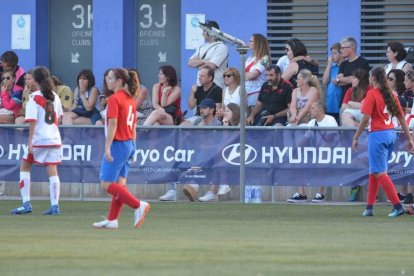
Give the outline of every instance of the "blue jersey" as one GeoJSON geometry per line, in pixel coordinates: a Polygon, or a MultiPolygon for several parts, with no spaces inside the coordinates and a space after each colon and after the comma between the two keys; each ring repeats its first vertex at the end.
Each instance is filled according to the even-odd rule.
{"type": "Polygon", "coordinates": [[[340,108],[341,104],[342,94],[342,88],[339,86],[332,83],[332,80],[336,78],[338,74],[339,70],[339,66],[337,64],[333,64],[330,70],[330,77],[328,85],[326,91],[326,112],[329,113],[339,113],[340,108]]]}

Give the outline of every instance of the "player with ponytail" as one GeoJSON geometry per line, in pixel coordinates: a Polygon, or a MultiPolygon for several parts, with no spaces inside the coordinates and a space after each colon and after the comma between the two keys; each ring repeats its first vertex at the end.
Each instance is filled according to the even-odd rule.
{"type": "Polygon", "coordinates": [[[394,185],[387,173],[388,167],[388,160],[394,148],[396,140],[396,135],[392,121],[392,117],[396,117],[400,123],[407,140],[407,150],[413,153],[414,145],[408,127],[404,118],[404,113],[399,103],[397,96],[394,95],[387,83],[385,70],[380,66],[373,68],[370,72],[370,83],[372,88],[368,90],[363,103],[361,111],[363,115],[362,119],[353,139],[352,146],[354,150],[358,150],[358,139],[369,122],[368,135],[369,175],[367,203],[366,209],[362,213],[363,216],[373,216],[373,208],[380,185],[382,185],[386,195],[393,205],[393,211],[387,216],[392,217],[396,217],[405,213],[404,207],[401,205],[394,185]]]}

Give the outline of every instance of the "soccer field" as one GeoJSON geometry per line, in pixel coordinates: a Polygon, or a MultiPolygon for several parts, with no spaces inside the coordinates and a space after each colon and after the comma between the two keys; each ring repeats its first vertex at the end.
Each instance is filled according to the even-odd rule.
{"type": "Polygon", "coordinates": [[[256,205],[247,205],[236,203],[152,203],[152,208],[141,229],[133,229],[133,211],[125,207],[120,218],[119,230],[99,230],[91,228],[91,224],[107,214],[108,202],[61,202],[62,215],[54,217],[41,216],[41,212],[47,208],[49,203],[45,201],[32,201],[34,211],[31,215],[11,216],[9,210],[21,203],[16,201],[0,200],[0,275],[203,275],[395,275],[414,275],[412,243],[414,216],[387,218],[390,206],[383,205],[376,207],[374,217],[360,217],[364,206],[266,204],[256,205]]]}

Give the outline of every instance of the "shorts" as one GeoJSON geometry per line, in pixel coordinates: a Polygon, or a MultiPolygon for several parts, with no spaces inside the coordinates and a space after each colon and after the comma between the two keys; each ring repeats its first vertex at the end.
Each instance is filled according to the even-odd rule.
{"type": "Polygon", "coordinates": [[[362,118],[362,114],[361,110],[357,109],[346,108],[343,112],[344,113],[348,113],[352,114],[352,115],[354,118],[356,122],[360,122],[362,118]]]}
{"type": "Polygon", "coordinates": [[[255,106],[256,103],[258,99],[259,93],[260,92],[253,92],[252,94],[248,94],[247,97],[247,107],[254,106],[255,106]]]}
{"type": "Polygon", "coordinates": [[[369,169],[369,173],[376,173],[387,172],[388,168],[388,161],[394,149],[396,141],[396,132],[392,129],[390,130],[386,130],[370,132],[368,135],[368,147],[369,169]]]}
{"type": "Polygon", "coordinates": [[[191,124],[195,126],[199,124],[202,120],[201,116],[198,116],[196,115],[189,118],[186,118],[185,121],[187,121],[191,123],[191,124]]]}
{"type": "Polygon", "coordinates": [[[113,160],[112,162],[108,161],[104,155],[101,163],[100,180],[107,182],[117,182],[120,176],[121,177],[127,178],[128,172],[130,167],[130,163],[132,159],[135,152],[135,144],[132,140],[125,141],[113,141],[110,149],[113,160]]]}
{"type": "Polygon", "coordinates": [[[29,163],[34,164],[32,163],[45,165],[47,166],[50,165],[57,165],[61,163],[62,157],[62,147],[57,147],[49,148],[51,147],[46,148],[42,147],[33,147],[33,152],[34,153],[30,154],[26,150],[23,156],[23,160],[29,163]]]}

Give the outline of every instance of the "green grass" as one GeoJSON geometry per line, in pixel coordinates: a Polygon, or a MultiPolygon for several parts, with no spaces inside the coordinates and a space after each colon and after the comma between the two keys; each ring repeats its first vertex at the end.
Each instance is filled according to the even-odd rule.
{"type": "Polygon", "coordinates": [[[48,207],[47,201],[33,201],[34,214],[19,216],[9,215],[10,209],[17,206],[20,202],[1,200],[0,205],[0,275],[154,275],[388,275],[414,275],[414,264],[412,254],[413,216],[407,216],[391,219],[386,216],[391,208],[383,205],[375,208],[375,217],[365,218],[361,217],[362,206],[297,205],[279,204],[244,205],[235,203],[215,203],[211,204],[191,203],[153,203],[151,211],[140,230],[133,229],[132,211],[126,207],[121,214],[119,230],[95,230],[90,225],[107,213],[108,202],[61,202],[63,215],[47,218],[40,213],[48,207]]]}

